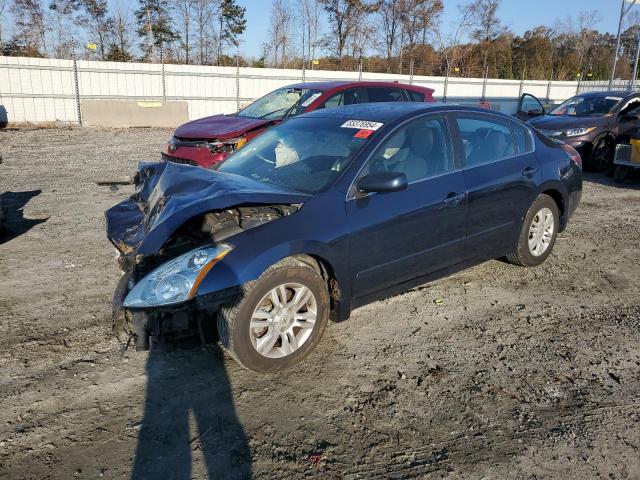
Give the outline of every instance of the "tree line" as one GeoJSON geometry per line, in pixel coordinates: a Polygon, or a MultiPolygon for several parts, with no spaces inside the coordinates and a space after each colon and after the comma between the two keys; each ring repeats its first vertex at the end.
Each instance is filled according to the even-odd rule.
{"type": "MultiPolygon", "coordinates": [[[[450,22],[443,19],[444,0],[271,0],[270,18],[265,19],[264,42],[258,58],[239,57],[240,64],[257,67],[308,68],[375,71],[392,73],[502,78],[509,79],[600,80],[609,77],[616,41],[615,35],[596,29],[602,18],[598,11],[586,11],[533,28],[521,34],[514,33],[499,16],[500,0],[464,0],[450,22]]],[[[246,10],[235,0],[142,0],[116,3],[105,0],[0,0],[0,51],[5,55],[96,59],[118,61],[139,61],[215,65],[234,65],[246,28],[246,10]]],[[[624,28],[616,77],[630,79],[637,48],[640,17],[630,16],[624,28]]]]}

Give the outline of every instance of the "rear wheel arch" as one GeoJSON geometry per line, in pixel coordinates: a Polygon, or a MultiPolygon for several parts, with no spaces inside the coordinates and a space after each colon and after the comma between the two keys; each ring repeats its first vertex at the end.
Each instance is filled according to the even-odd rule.
{"type": "Polygon", "coordinates": [[[540,193],[548,196],[552,198],[556,204],[558,208],[560,215],[560,222],[561,230],[563,230],[566,223],[565,219],[566,205],[565,199],[562,193],[558,189],[554,188],[547,188],[540,192],[540,193]]]}

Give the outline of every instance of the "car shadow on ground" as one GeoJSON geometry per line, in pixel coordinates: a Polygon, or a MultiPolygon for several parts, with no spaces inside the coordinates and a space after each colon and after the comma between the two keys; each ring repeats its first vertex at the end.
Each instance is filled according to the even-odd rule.
{"type": "Polygon", "coordinates": [[[204,349],[166,351],[161,349],[151,349],[147,363],[148,379],[144,415],[140,427],[131,480],[166,478],[185,479],[194,478],[193,462],[203,458],[205,465],[197,471],[206,471],[208,479],[252,479],[250,449],[243,429],[236,414],[231,388],[224,364],[224,358],[219,346],[210,346],[204,349]]]}
{"type": "Polygon", "coordinates": [[[632,190],[640,190],[640,169],[636,172],[630,172],[624,182],[620,183],[616,182],[613,177],[604,173],[583,172],[583,178],[584,181],[610,187],[620,188],[632,190]]]}
{"type": "Polygon", "coordinates": [[[42,190],[30,190],[32,191],[12,192],[6,192],[0,193],[0,209],[1,207],[0,217],[2,218],[0,232],[0,244],[7,242],[25,233],[35,226],[48,220],[48,217],[44,219],[25,219],[23,213],[23,209],[30,199],[40,194],[42,190]]]}

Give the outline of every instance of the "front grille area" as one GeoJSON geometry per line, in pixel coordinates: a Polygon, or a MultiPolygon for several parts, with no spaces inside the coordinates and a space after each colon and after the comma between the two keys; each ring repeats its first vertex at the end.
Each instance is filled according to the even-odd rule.
{"type": "Polygon", "coordinates": [[[199,165],[195,162],[191,160],[177,157],[173,157],[168,155],[164,153],[162,153],[162,160],[164,161],[193,166],[197,166],[199,165]]]}

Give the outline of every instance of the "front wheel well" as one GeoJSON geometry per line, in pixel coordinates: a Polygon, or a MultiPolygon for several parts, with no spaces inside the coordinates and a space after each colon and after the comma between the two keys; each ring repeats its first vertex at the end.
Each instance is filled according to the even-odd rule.
{"type": "Polygon", "coordinates": [[[334,271],[330,263],[325,259],[316,255],[302,254],[296,254],[289,258],[296,260],[314,268],[322,277],[325,280],[329,294],[331,303],[331,320],[338,320],[340,316],[339,313],[340,303],[341,297],[340,286],[334,271]]]}

